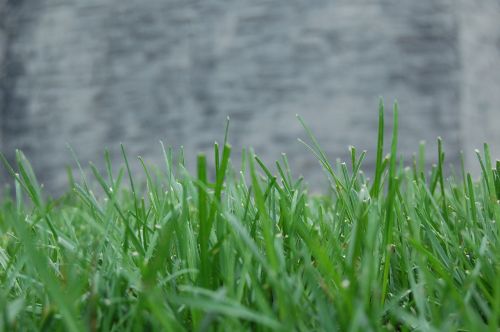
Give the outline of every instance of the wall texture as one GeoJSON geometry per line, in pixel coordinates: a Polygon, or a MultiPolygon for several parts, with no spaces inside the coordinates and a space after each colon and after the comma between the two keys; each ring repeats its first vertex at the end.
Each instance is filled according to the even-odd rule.
{"type": "Polygon", "coordinates": [[[434,160],[436,136],[444,137],[448,162],[457,163],[460,149],[465,149],[467,162],[472,165],[473,149],[486,139],[494,145],[500,136],[496,129],[500,123],[500,1],[486,0],[480,2],[444,0],[399,1],[395,0],[323,0],[223,1],[153,0],[145,2],[134,0],[2,0],[7,4],[0,9],[1,117],[1,148],[12,160],[14,148],[24,149],[41,179],[49,189],[58,192],[65,182],[64,164],[72,162],[66,144],[72,145],[82,161],[98,161],[105,146],[118,158],[119,142],[125,143],[131,155],[140,155],[160,163],[159,139],[176,147],[184,145],[188,161],[192,166],[197,151],[209,151],[214,140],[222,140],[226,115],[231,117],[231,141],[237,152],[244,146],[252,146],[268,163],[278,158],[281,152],[287,153],[294,168],[316,187],[322,187],[323,178],[314,158],[295,138],[305,136],[294,114],[300,113],[312,128],[332,159],[347,158],[349,144],[368,150],[367,167],[373,167],[378,98],[382,95],[389,104],[397,97],[401,112],[401,149],[409,157],[422,139],[429,143],[429,160],[434,160]]]}
{"type": "MultiPolygon", "coordinates": [[[[472,152],[476,148],[482,149],[483,142],[490,142],[494,157],[500,159],[500,0],[485,0],[480,2],[460,0],[459,18],[460,22],[460,52],[462,60],[461,75],[461,116],[463,144],[464,151],[472,152]]],[[[477,167],[477,163],[472,164],[477,167]]]]}
{"type": "MultiPolygon", "coordinates": [[[[3,115],[5,110],[4,96],[6,92],[5,80],[6,78],[6,73],[5,69],[6,59],[5,59],[7,47],[7,42],[6,9],[6,0],[0,0],[0,151],[3,147],[3,129],[5,120],[3,115]]],[[[2,171],[0,171],[0,180],[2,180],[2,171]]]]}

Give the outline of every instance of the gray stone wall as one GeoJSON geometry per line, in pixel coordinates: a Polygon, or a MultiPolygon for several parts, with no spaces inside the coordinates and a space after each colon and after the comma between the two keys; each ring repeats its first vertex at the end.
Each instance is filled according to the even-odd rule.
{"type": "MultiPolygon", "coordinates": [[[[6,11],[7,7],[6,4],[6,0],[0,0],[0,150],[3,146],[3,126],[4,119],[3,112],[5,111],[4,104],[4,100],[5,88],[4,84],[5,80],[5,60],[7,45],[7,34],[6,15],[6,11]]],[[[0,181],[3,174],[0,170],[0,181]]]]}
{"type": "MultiPolygon", "coordinates": [[[[460,51],[462,58],[461,84],[462,126],[463,148],[472,155],[473,150],[478,148],[482,151],[483,142],[490,142],[492,154],[495,158],[500,159],[500,1],[494,0],[485,0],[480,2],[460,0],[460,51]]],[[[470,156],[470,165],[479,171],[479,165],[475,160],[475,156],[470,156]]]]}
{"type": "Polygon", "coordinates": [[[64,165],[72,161],[65,145],[70,143],[84,163],[89,160],[100,161],[103,148],[108,147],[115,158],[119,157],[119,143],[123,141],[132,155],[141,155],[154,162],[161,162],[158,140],[177,147],[183,144],[191,167],[198,151],[210,151],[214,140],[222,140],[225,118],[231,116],[231,141],[237,153],[244,146],[252,146],[268,163],[278,158],[281,152],[287,153],[293,168],[319,189],[323,184],[322,172],[313,157],[295,138],[305,136],[294,114],[301,114],[317,135],[330,157],[347,159],[349,144],[368,150],[367,168],[373,167],[378,97],[383,96],[388,104],[398,98],[401,114],[401,151],[408,156],[416,151],[420,140],[428,141],[430,162],[434,159],[436,136],[444,137],[448,162],[457,163],[460,149],[465,149],[468,163],[472,164],[472,150],[481,140],[498,140],[500,81],[500,9],[494,0],[480,2],[444,0],[399,1],[393,0],[311,0],[237,1],[209,0],[199,1],[153,0],[146,2],[135,0],[9,0],[4,34],[3,62],[1,118],[3,134],[2,150],[12,159],[14,148],[22,148],[32,161],[42,181],[51,191],[58,192],[65,183],[64,165]]]}

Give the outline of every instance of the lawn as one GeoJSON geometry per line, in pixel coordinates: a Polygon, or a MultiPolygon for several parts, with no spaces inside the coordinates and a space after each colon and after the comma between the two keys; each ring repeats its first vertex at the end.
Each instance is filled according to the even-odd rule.
{"type": "Polygon", "coordinates": [[[384,138],[384,110],[381,103],[379,113],[379,135],[375,149],[376,168],[371,180],[361,171],[365,153],[351,148],[351,158],[345,163],[331,163],[303,121],[307,139],[302,142],[320,162],[331,191],[324,195],[311,195],[303,179],[295,177],[284,156],[269,169],[251,150],[244,151],[240,170],[233,167],[226,133],[223,145],[214,144],[215,168],[208,170],[206,156],[198,155],[196,174],[188,174],[182,152],[162,147],[165,165],[148,165],[139,158],[145,174],[130,174],[130,159],[122,146],[123,165],[112,165],[108,153],[104,158],[106,167],[102,173],[91,164],[88,171],[69,175],[69,188],[65,195],[54,200],[44,193],[24,155],[18,150],[15,166],[4,163],[14,180],[12,199],[6,198],[0,203],[0,331],[348,331],[498,331],[500,323],[500,248],[498,240],[500,213],[500,162],[492,163],[488,146],[477,152],[482,174],[477,180],[462,168],[448,177],[442,143],[438,138],[438,164],[426,170],[424,145],[417,147],[418,152],[411,163],[397,154],[397,104],[392,112],[395,124],[392,137],[384,138]],[[383,151],[384,139],[390,144],[390,151],[383,151]]]}

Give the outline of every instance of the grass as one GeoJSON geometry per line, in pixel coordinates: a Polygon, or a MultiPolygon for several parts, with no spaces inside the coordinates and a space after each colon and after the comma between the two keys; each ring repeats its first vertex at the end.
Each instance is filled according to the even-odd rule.
{"type": "Polygon", "coordinates": [[[82,171],[78,183],[70,172],[70,191],[55,201],[43,194],[29,163],[21,152],[17,152],[16,171],[3,160],[15,180],[13,199],[3,199],[0,210],[0,329],[6,331],[129,331],[154,330],[177,331],[313,331],[487,331],[498,331],[500,320],[500,247],[498,242],[500,209],[500,161],[493,165],[487,144],[478,158],[483,172],[477,182],[462,168],[462,173],[445,179],[443,144],[438,140],[438,163],[429,170],[425,169],[423,145],[410,167],[405,167],[397,151],[397,106],[394,110],[394,125],[389,154],[384,156],[384,111],[381,103],[379,114],[379,132],[373,181],[367,179],[361,169],[365,153],[351,148],[351,163],[331,163],[306,125],[309,143],[302,141],[318,159],[331,186],[331,193],[323,196],[310,195],[302,179],[293,177],[285,156],[276,163],[276,175],[251,151],[243,152],[242,170],[235,170],[231,163],[227,132],[222,146],[214,145],[215,167],[213,180],[204,155],[198,155],[197,175],[192,176],[186,170],[181,152],[177,157],[171,148],[163,149],[165,164],[160,170],[147,165],[139,158],[144,170],[145,184],[131,174],[127,154],[122,146],[123,166],[114,170],[106,152],[104,174],[91,164],[92,180],[82,171]]]}

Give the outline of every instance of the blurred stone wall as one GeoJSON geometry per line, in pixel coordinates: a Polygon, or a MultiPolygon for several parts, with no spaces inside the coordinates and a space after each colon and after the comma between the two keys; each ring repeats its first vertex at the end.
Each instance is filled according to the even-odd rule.
{"type": "Polygon", "coordinates": [[[465,148],[467,164],[473,165],[473,149],[486,139],[494,145],[500,136],[496,128],[500,122],[500,1],[432,0],[407,1],[387,0],[276,0],[271,1],[177,0],[8,0],[0,13],[1,113],[1,150],[12,160],[15,147],[25,151],[42,181],[52,191],[59,192],[66,180],[64,165],[72,162],[66,143],[73,147],[84,164],[87,160],[99,161],[106,146],[118,160],[120,141],[126,145],[131,156],[140,155],[153,162],[161,162],[160,140],[175,147],[184,146],[192,170],[197,151],[210,151],[214,140],[222,141],[226,116],[231,116],[230,134],[236,160],[242,146],[251,146],[269,163],[279,158],[281,152],[287,153],[293,168],[317,188],[324,186],[321,170],[311,154],[295,139],[305,135],[294,115],[300,113],[313,130],[332,160],[348,157],[348,144],[368,151],[366,168],[373,168],[376,139],[378,97],[383,96],[389,106],[396,97],[400,105],[400,147],[407,157],[416,151],[420,140],[428,141],[430,161],[434,160],[436,136],[443,136],[449,163],[457,164],[460,150],[465,148]]]}
{"type": "MultiPolygon", "coordinates": [[[[5,58],[7,47],[7,42],[6,9],[6,0],[0,0],[0,152],[3,147],[3,129],[5,120],[3,115],[5,110],[4,103],[4,95],[6,91],[6,86],[4,86],[6,76],[5,73],[5,58]]],[[[0,180],[3,180],[2,175],[2,171],[0,171],[0,180]]]]}
{"type": "Polygon", "coordinates": [[[500,1],[496,0],[469,1],[465,0],[460,0],[460,52],[462,60],[461,73],[461,115],[463,146],[464,151],[470,152],[469,161],[477,171],[479,167],[476,158],[472,154],[473,150],[477,148],[482,149],[483,142],[489,142],[492,149],[492,154],[496,159],[500,159],[500,1]]]}

